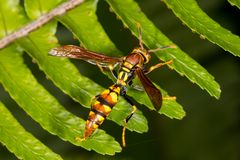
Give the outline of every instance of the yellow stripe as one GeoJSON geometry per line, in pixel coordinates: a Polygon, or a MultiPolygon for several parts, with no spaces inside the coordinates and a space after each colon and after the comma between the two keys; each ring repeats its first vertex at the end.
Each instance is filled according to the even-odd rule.
{"type": "Polygon", "coordinates": [[[123,63],[123,67],[124,66],[127,68],[131,69],[133,66],[132,64],[126,61],[123,63]]]}
{"type": "Polygon", "coordinates": [[[112,99],[113,103],[117,103],[118,99],[118,95],[114,92],[111,92],[110,95],[112,99]]]}
{"type": "Polygon", "coordinates": [[[122,79],[124,81],[126,81],[128,78],[127,74],[123,71],[122,70],[119,74],[118,79],[122,79]],[[122,78],[123,74],[125,76],[122,78]]]}
{"type": "Polygon", "coordinates": [[[128,78],[127,74],[126,73],[123,79],[124,82],[126,82],[128,78]]]}
{"type": "Polygon", "coordinates": [[[120,94],[120,87],[113,85],[110,87],[109,86],[110,89],[119,94],[120,94]]]}
{"type": "Polygon", "coordinates": [[[95,122],[93,125],[94,130],[95,129],[99,127],[98,126],[95,122]]]}
{"type": "Polygon", "coordinates": [[[89,114],[89,116],[91,116],[95,114],[93,111],[90,111],[89,114]]]}
{"type": "Polygon", "coordinates": [[[126,72],[130,72],[130,70],[128,68],[124,67],[122,67],[122,70],[126,72]]]}
{"type": "Polygon", "coordinates": [[[126,86],[126,82],[120,79],[119,80],[118,78],[117,83],[123,86],[126,86]]]}
{"type": "Polygon", "coordinates": [[[108,105],[103,105],[105,112],[109,113],[111,111],[111,107],[107,106],[108,105]]]}
{"type": "Polygon", "coordinates": [[[105,118],[103,116],[99,115],[98,116],[97,118],[99,122],[103,122],[105,118]]]}
{"type": "Polygon", "coordinates": [[[122,79],[121,78],[124,72],[120,72],[118,76],[118,79],[122,79]]]}
{"type": "Polygon", "coordinates": [[[101,95],[108,94],[109,94],[110,90],[108,89],[104,90],[101,94],[101,95]]]}
{"type": "Polygon", "coordinates": [[[100,102],[99,101],[95,101],[93,105],[92,104],[93,107],[100,104],[100,102]]]}

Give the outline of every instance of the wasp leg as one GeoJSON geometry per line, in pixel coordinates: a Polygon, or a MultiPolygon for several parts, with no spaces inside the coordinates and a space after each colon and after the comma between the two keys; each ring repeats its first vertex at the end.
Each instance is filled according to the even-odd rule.
{"type": "Polygon", "coordinates": [[[76,136],[78,137],[75,137],[75,140],[78,142],[86,141],[86,138],[82,137],[82,139],[80,136],[76,136]]]}
{"type": "Polygon", "coordinates": [[[118,80],[117,79],[117,74],[115,70],[113,69],[116,68],[112,65],[104,66],[104,67],[97,63],[96,64],[102,73],[104,74],[114,81],[118,80]]]}
{"type": "Polygon", "coordinates": [[[109,65],[107,66],[109,67],[107,67],[111,73],[111,78],[112,76],[114,80],[117,80],[117,74],[115,70],[114,69],[115,67],[111,64],[109,65]]]}
{"type": "Polygon", "coordinates": [[[90,104],[97,98],[101,95],[95,95],[97,96],[93,96],[90,100],[90,104]]]}
{"type": "Polygon", "coordinates": [[[136,111],[138,109],[136,107],[126,95],[125,93],[123,96],[126,101],[132,106],[132,110],[130,114],[125,118],[124,122],[124,126],[122,132],[122,146],[125,147],[126,147],[125,132],[126,132],[127,124],[128,122],[136,111]]]}
{"type": "Polygon", "coordinates": [[[144,88],[139,84],[134,84],[133,80],[132,82],[131,80],[128,84],[130,87],[138,91],[144,91],[144,88]]]}
{"type": "Polygon", "coordinates": [[[161,67],[165,65],[173,63],[173,60],[168,60],[170,61],[167,61],[163,63],[159,63],[155,65],[150,67],[148,70],[144,71],[145,74],[147,74],[156,69],[157,68],[161,67]]]}
{"type": "Polygon", "coordinates": [[[104,73],[104,68],[103,70],[104,66],[103,68],[99,63],[96,63],[96,64],[102,73],[103,71],[104,73]]]}
{"type": "Polygon", "coordinates": [[[112,76],[113,77],[114,77],[116,81],[118,77],[117,76],[117,72],[115,70],[111,70],[112,76]]]}
{"type": "Polygon", "coordinates": [[[96,64],[100,70],[102,72],[106,72],[107,68],[109,71],[113,71],[114,67],[112,64],[110,64],[107,66],[103,66],[98,63],[96,63],[96,64]]]}
{"type": "Polygon", "coordinates": [[[176,96],[170,96],[166,97],[163,97],[163,100],[176,100],[177,99],[176,96]]]}

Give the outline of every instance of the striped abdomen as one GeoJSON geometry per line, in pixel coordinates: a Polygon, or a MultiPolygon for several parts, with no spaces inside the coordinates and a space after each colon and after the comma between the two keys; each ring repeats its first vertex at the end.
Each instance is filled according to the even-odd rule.
{"type": "Polygon", "coordinates": [[[96,96],[96,99],[92,102],[91,107],[91,109],[89,113],[88,119],[86,122],[85,130],[84,135],[84,139],[88,138],[103,122],[107,116],[108,116],[111,111],[113,106],[118,102],[118,98],[120,93],[120,86],[116,84],[114,84],[107,89],[103,91],[100,95],[96,96]]]}

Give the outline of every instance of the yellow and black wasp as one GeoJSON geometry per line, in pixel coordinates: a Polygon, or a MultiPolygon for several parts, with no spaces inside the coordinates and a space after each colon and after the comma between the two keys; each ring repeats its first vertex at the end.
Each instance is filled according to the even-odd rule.
{"type": "Polygon", "coordinates": [[[172,63],[172,59],[164,63],[159,63],[153,66],[146,70],[144,65],[147,64],[151,58],[150,53],[167,48],[172,48],[176,47],[172,45],[163,47],[153,50],[147,50],[143,47],[141,35],[140,33],[139,47],[135,48],[131,53],[124,57],[112,57],[91,51],[85,49],[81,47],[72,45],[67,45],[54,48],[49,52],[50,55],[57,56],[72,58],[77,59],[81,59],[88,62],[96,65],[105,67],[108,66],[112,69],[117,65],[120,65],[120,68],[118,72],[117,79],[116,83],[112,85],[94,98],[94,99],[91,103],[91,109],[87,120],[83,137],[81,140],[85,140],[102,124],[105,119],[110,113],[112,109],[116,104],[120,95],[124,97],[132,106],[132,111],[130,115],[125,119],[125,125],[123,129],[122,136],[122,145],[126,147],[125,138],[125,131],[127,123],[132,116],[136,110],[136,107],[126,95],[126,86],[131,84],[133,79],[137,75],[143,87],[150,99],[153,105],[158,112],[162,104],[162,95],[159,89],[157,89],[154,85],[145,75],[155,69],[164,65],[172,63]]]}

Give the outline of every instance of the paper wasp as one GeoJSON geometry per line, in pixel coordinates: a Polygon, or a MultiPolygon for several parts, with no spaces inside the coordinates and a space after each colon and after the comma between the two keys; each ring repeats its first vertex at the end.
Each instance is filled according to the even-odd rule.
{"type": "Polygon", "coordinates": [[[102,124],[105,119],[110,113],[112,109],[117,102],[120,95],[124,97],[128,103],[130,103],[132,107],[132,111],[125,120],[125,124],[123,128],[122,137],[122,142],[123,146],[126,146],[125,139],[125,131],[127,123],[130,119],[136,110],[136,107],[126,95],[126,86],[131,84],[133,79],[137,75],[143,87],[150,99],[153,105],[158,112],[162,104],[162,95],[159,89],[157,89],[154,85],[145,75],[155,69],[164,65],[172,63],[172,59],[164,63],[159,63],[153,66],[146,70],[144,65],[147,64],[151,58],[151,54],[149,53],[168,48],[175,48],[175,45],[166,46],[152,50],[147,50],[143,47],[141,35],[140,33],[139,47],[135,48],[131,53],[124,57],[112,57],[102,54],[87,50],[81,47],[72,45],[67,45],[54,48],[49,52],[50,55],[57,56],[72,58],[77,59],[81,59],[88,62],[99,66],[100,67],[108,67],[112,70],[116,65],[120,65],[120,69],[119,69],[116,82],[111,86],[98,95],[94,97],[91,103],[91,107],[86,124],[84,133],[83,138],[78,138],[78,140],[84,140],[91,136],[94,131],[102,124]]]}

